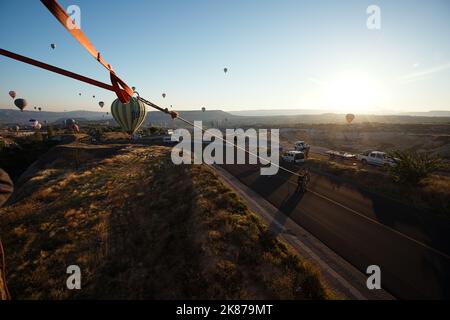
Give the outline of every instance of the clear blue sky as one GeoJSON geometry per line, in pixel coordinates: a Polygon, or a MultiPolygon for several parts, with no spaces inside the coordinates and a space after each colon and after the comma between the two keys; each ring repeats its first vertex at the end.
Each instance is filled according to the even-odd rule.
{"type": "MultiPolygon", "coordinates": [[[[229,0],[147,0],[127,1],[85,0],[75,1],[59,0],[64,7],[75,4],[81,7],[81,26],[94,45],[130,86],[136,86],[141,94],[152,101],[181,110],[206,108],[223,110],[287,108],[325,109],[346,112],[373,112],[450,110],[450,1],[373,1],[229,0]],[[366,9],[371,3],[381,7],[381,30],[368,30],[366,9]],[[224,66],[229,68],[228,75],[223,73],[224,66]],[[164,92],[168,95],[164,101],[160,95],[164,92]]],[[[0,1],[0,47],[107,82],[108,74],[62,27],[38,0],[0,1]],[[56,50],[50,50],[50,43],[56,43],[56,50]]],[[[8,91],[14,89],[33,106],[41,106],[48,110],[99,110],[98,101],[103,100],[108,106],[114,99],[115,94],[0,56],[0,108],[11,108],[8,91]]]]}

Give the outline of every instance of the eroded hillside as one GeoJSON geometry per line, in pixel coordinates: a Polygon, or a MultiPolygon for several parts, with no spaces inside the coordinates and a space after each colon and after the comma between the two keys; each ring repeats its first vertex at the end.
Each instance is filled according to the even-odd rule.
{"type": "Polygon", "coordinates": [[[9,206],[0,210],[0,233],[6,250],[8,282],[12,297],[16,299],[133,298],[191,299],[200,298],[206,299],[273,298],[295,299],[332,297],[315,269],[295,255],[288,246],[277,240],[229,187],[223,184],[209,168],[202,166],[174,166],[170,159],[170,150],[164,147],[95,145],[72,144],[57,147],[44,156],[25,173],[9,206]],[[66,287],[66,268],[70,265],[79,265],[82,273],[82,290],[69,291],[66,287]]]}

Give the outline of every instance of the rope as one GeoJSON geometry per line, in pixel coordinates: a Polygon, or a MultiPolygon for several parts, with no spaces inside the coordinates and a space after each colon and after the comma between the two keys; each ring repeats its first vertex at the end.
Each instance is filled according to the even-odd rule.
{"type": "MultiPolygon", "coordinates": [[[[207,131],[205,129],[188,120],[187,120],[180,116],[178,112],[168,110],[168,108],[162,108],[151,102],[139,96],[138,93],[138,100],[144,103],[153,108],[170,115],[173,119],[177,119],[189,125],[202,131],[203,134],[207,131]]],[[[215,134],[211,134],[211,136],[224,142],[227,144],[232,146],[243,151],[249,155],[253,156],[260,160],[265,160],[263,161],[269,162],[268,160],[240,146],[233,142],[231,142],[221,136],[215,134]]],[[[296,176],[304,176],[293,171],[281,166],[278,164],[270,162],[270,164],[275,166],[284,171],[292,174],[296,176]]]]}
{"type": "Polygon", "coordinates": [[[9,290],[7,286],[6,277],[6,264],[5,253],[1,239],[0,240],[0,254],[2,259],[1,260],[1,272],[2,280],[7,300],[10,300],[11,298],[9,290]]]}

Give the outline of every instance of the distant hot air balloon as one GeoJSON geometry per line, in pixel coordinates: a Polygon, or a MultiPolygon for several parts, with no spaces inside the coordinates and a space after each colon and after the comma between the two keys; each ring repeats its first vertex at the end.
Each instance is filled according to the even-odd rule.
{"type": "Polygon", "coordinates": [[[38,109],[36,108],[38,107],[34,107],[34,110],[38,109]]]}
{"type": "Polygon", "coordinates": [[[228,68],[224,68],[223,70],[225,74],[228,72],[228,68]]]}
{"type": "Polygon", "coordinates": [[[76,124],[72,124],[70,127],[70,129],[77,133],[81,132],[80,131],[79,126],[76,124]]]}
{"type": "Polygon", "coordinates": [[[164,98],[166,98],[166,93],[163,93],[162,96],[164,98]]]}
{"type": "Polygon", "coordinates": [[[104,107],[104,103],[105,102],[101,101],[100,100],[99,105],[102,109],[104,107]]]}
{"type": "Polygon", "coordinates": [[[66,119],[65,121],[64,119],[64,124],[65,126],[70,128],[72,125],[76,124],[76,121],[73,119],[66,119]]]}
{"type": "Polygon", "coordinates": [[[95,95],[93,95],[94,100],[95,99],[95,95]]]}
{"type": "Polygon", "coordinates": [[[37,110],[42,111],[42,108],[40,107],[37,108],[39,109],[37,110]]]}
{"type": "Polygon", "coordinates": [[[15,106],[21,110],[22,113],[23,111],[27,105],[28,104],[26,100],[21,98],[14,100],[14,102],[15,106]]]}
{"type": "Polygon", "coordinates": [[[79,93],[79,97],[80,96],[83,94],[79,93]]]}
{"type": "Polygon", "coordinates": [[[53,43],[50,45],[52,49],[55,49],[56,47],[57,46],[53,43]]]}
{"type": "Polygon", "coordinates": [[[126,133],[132,134],[139,129],[144,122],[147,114],[145,105],[141,101],[134,97],[132,97],[128,103],[122,103],[118,98],[113,102],[111,106],[111,111],[112,115],[115,120],[122,128],[126,133]]]}
{"type": "Polygon", "coordinates": [[[202,112],[205,112],[206,110],[206,108],[204,107],[202,107],[202,112]]]}
{"type": "Polygon", "coordinates": [[[16,92],[14,91],[9,91],[9,94],[12,99],[15,99],[16,95],[16,92]]]}
{"type": "Polygon", "coordinates": [[[348,124],[351,124],[355,118],[355,115],[353,114],[347,114],[346,116],[346,120],[348,124]]]}
{"type": "Polygon", "coordinates": [[[133,93],[136,89],[136,87],[133,86],[132,89],[133,93]]]}

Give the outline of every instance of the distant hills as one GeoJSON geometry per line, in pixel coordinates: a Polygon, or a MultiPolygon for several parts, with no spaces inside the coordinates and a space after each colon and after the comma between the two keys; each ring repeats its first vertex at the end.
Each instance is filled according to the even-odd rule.
{"type": "MultiPolygon", "coordinates": [[[[209,110],[205,112],[199,111],[181,111],[179,115],[188,121],[201,120],[209,126],[223,126],[236,127],[234,126],[270,125],[274,126],[293,125],[301,123],[305,124],[332,123],[345,123],[345,118],[344,114],[331,113],[317,113],[317,110],[261,110],[224,112],[220,110],[209,110]]],[[[21,112],[17,110],[5,109],[0,109],[0,125],[8,125],[17,124],[22,125],[29,124],[29,119],[35,119],[42,123],[45,121],[55,124],[60,123],[67,119],[74,119],[80,123],[87,122],[100,122],[113,121],[112,115],[106,115],[106,110],[103,112],[81,111],[59,112],[40,112],[28,110],[21,112]]],[[[430,111],[428,112],[412,112],[393,115],[356,115],[355,123],[367,122],[390,123],[431,123],[450,124],[450,111],[430,111]]],[[[149,113],[146,119],[146,125],[154,125],[158,126],[171,124],[171,118],[167,115],[161,112],[154,111],[149,113]]]]}
{"type": "MultiPolygon", "coordinates": [[[[231,111],[228,113],[238,116],[282,116],[305,115],[312,115],[335,114],[332,111],[324,109],[269,109],[265,110],[251,110],[235,111],[231,111]]],[[[418,112],[412,112],[381,114],[376,114],[376,116],[416,116],[439,117],[450,117],[450,111],[444,111],[436,110],[438,111],[418,112]]]]}

